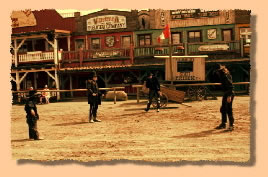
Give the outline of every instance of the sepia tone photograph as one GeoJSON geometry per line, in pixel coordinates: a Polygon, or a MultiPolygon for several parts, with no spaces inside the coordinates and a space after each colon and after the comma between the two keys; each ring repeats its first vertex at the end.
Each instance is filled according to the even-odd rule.
{"type": "Polygon", "coordinates": [[[249,163],[252,159],[251,136],[253,131],[250,110],[251,93],[250,76],[251,71],[250,58],[252,29],[250,25],[251,11],[234,9],[226,10],[182,9],[173,10],[153,9],[98,9],[92,10],[42,9],[38,10],[25,9],[12,11],[10,18],[12,26],[10,48],[11,64],[10,77],[12,97],[11,120],[11,147],[12,159],[46,161],[73,160],[83,162],[126,160],[146,162],[171,162],[194,161],[249,163]]]}

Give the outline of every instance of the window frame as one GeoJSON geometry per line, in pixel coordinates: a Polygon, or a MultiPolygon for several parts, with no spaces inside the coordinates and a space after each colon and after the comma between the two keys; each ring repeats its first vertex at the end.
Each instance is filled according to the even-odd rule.
{"type": "Polygon", "coordinates": [[[222,41],[228,42],[230,42],[228,41],[226,41],[224,38],[224,31],[231,31],[230,36],[231,34],[230,40],[231,41],[235,40],[234,39],[234,33],[232,28],[228,28],[220,30],[222,31],[222,41]]]}
{"type": "Polygon", "coordinates": [[[132,36],[130,35],[124,35],[120,36],[121,43],[120,41],[121,45],[120,44],[121,48],[130,48],[131,46],[132,40],[132,36]],[[123,38],[125,37],[129,37],[130,39],[129,47],[124,47],[123,44],[123,38]]]}
{"type": "Polygon", "coordinates": [[[98,50],[101,49],[101,38],[99,37],[94,37],[90,38],[90,49],[94,50],[98,50]],[[99,47],[98,48],[94,48],[93,41],[94,40],[95,40],[98,39],[99,41],[99,47]]]}
{"type": "Polygon", "coordinates": [[[194,66],[194,62],[192,61],[177,61],[177,72],[181,73],[192,72],[193,72],[194,66]],[[186,64],[191,63],[191,70],[190,71],[188,70],[179,70],[180,68],[188,68],[184,66],[185,67],[181,67],[183,66],[180,64],[185,64],[188,63],[186,64]]]}
{"type": "Polygon", "coordinates": [[[140,47],[147,46],[151,46],[152,44],[152,34],[151,33],[147,33],[145,34],[138,34],[138,46],[140,47]],[[149,36],[150,38],[150,44],[146,44],[146,36],[149,36]],[[142,35],[144,38],[144,45],[141,45],[141,39],[142,35]]]}
{"type": "Polygon", "coordinates": [[[188,43],[196,43],[204,41],[203,40],[202,35],[202,31],[200,30],[192,30],[194,31],[189,31],[187,32],[188,36],[187,37],[188,43]],[[192,39],[190,37],[190,33],[195,33],[193,34],[197,33],[199,32],[200,37],[198,38],[201,40],[197,41],[196,39],[197,39],[195,36],[193,41],[189,39],[192,39]]]}
{"type": "Polygon", "coordinates": [[[77,41],[80,40],[82,41],[83,39],[83,50],[85,46],[85,39],[82,38],[78,38],[74,40],[75,42],[75,50],[78,51],[80,49],[79,46],[76,45],[78,45],[77,41]]]}
{"type": "Polygon", "coordinates": [[[173,45],[177,45],[182,44],[182,32],[171,32],[171,42],[173,45]],[[174,39],[173,34],[179,34],[179,43],[178,44],[174,44],[174,39]]]}

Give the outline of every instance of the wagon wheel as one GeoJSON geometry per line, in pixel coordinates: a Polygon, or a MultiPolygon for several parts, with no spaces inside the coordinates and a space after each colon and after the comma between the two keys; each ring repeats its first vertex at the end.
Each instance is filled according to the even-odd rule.
{"type": "MultiPolygon", "coordinates": [[[[162,107],[162,108],[167,106],[168,100],[168,98],[166,94],[164,93],[163,92],[161,97],[160,95],[160,107],[162,107]]],[[[157,98],[154,97],[152,101],[152,105],[155,109],[157,106],[157,98]]]]}
{"type": "Polygon", "coordinates": [[[205,96],[206,93],[204,92],[206,92],[204,87],[201,86],[197,87],[196,91],[197,89],[196,96],[197,100],[203,100],[205,96]]]}
{"type": "Polygon", "coordinates": [[[205,96],[205,88],[201,86],[197,86],[195,87],[189,87],[187,91],[188,97],[190,100],[203,100],[205,96]]]}
{"type": "Polygon", "coordinates": [[[187,94],[188,98],[191,100],[196,100],[196,94],[197,92],[196,87],[188,87],[187,94]]]}

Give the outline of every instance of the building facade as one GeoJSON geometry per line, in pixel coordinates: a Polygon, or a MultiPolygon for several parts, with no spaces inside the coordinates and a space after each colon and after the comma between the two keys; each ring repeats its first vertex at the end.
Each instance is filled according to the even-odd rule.
{"type": "MultiPolygon", "coordinates": [[[[250,67],[250,40],[251,36],[250,19],[250,11],[242,10],[207,11],[198,9],[169,10],[153,9],[139,11],[133,10],[127,12],[104,9],[97,12],[82,16],[77,12],[74,17],[64,18],[54,10],[31,11],[27,10],[12,14],[12,40],[11,44],[12,62],[12,75],[13,90],[24,90],[32,86],[36,88],[41,88],[47,83],[50,88],[61,89],[72,89],[85,88],[85,82],[88,78],[90,72],[95,71],[99,74],[99,83],[102,87],[125,86],[126,93],[134,93],[135,89],[130,85],[142,83],[148,72],[153,72],[161,82],[165,82],[165,60],[155,56],[167,56],[171,53],[175,56],[190,56],[207,55],[205,62],[205,82],[213,82],[212,72],[216,64],[221,63],[227,65],[233,75],[235,82],[244,81],[249,81],[250,67]],[[171,35],[170,39],[158,40],[167,23],[170,27],[171,35]]],[[[85,96],[86,92],[73,92],[61,96],[85,96]]],[[[245,89],[242,85],[241,89],[245,89]]]]}

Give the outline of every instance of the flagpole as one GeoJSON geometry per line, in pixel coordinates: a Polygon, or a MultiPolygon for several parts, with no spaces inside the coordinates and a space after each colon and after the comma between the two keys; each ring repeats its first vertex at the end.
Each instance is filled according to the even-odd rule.
{"type": "Polygon", "coordinates": [[[171,31],[169,26],[169,55],[170,69],[171,83],[172,86],[173,84],[173,79],[174,81],[173,74],[172,59],[172,53],[173,51],[171,37],[171,31]]]}

